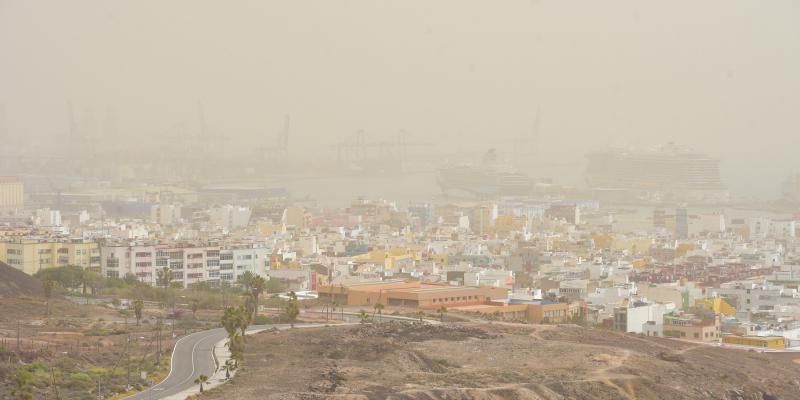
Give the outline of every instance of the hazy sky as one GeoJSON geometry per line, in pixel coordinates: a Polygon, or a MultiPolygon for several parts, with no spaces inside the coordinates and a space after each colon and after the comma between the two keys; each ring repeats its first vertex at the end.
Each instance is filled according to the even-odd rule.
{"type": "MultiPolygon", "coordinates": [[[[0,0],[0,99],[10,132],[44,137],[66,134],[68,101],[100,122],[113,109],[122,135],[156,138],[168,132],[196,132],[198,102],[203,104],[210,131],[243,140],[277,132],[285,115],[291,113],[293,154],[304,145],[319,153],[360,127],[373,134],[391,136],[401,129],[444,147],[443,152],[493,146],[508,150],[530,137],[536,113],[540,109],[540,154],[549,161],[579,160],[587,149],[611,145],[647,147],[674,141],[723,158],[724,179],[737,191],[774,193],[784,176],[800,169],[800,7],[798,0],[630,1],[510,0],[288,0],[284,1],[120,0],[0,0]]],[[[563,174],[574,177],[579,167],[563,174]]]]}

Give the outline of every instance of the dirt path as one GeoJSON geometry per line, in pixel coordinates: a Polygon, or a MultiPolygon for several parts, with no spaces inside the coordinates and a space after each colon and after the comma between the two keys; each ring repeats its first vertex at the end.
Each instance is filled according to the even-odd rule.
{"type": "Polygon", "coordinates": [[[622,349],[622,356],[615,356],[608,354],[602,354],[595,358],[606,362],[606,366],[591,372],[590,377],[582,381],[599,381],[617,390],[625,399],[632,400],[637,400],[633,387],[630,383],[630,379],[635,379],[639,377],[627,374],[622,374],[610,372],[612,370],[620,367],[624,365],[631,355],[630,350],[622,349]],[[615,380],[621,380],[626,382],[621,387],[612,381],[615,380]]]}

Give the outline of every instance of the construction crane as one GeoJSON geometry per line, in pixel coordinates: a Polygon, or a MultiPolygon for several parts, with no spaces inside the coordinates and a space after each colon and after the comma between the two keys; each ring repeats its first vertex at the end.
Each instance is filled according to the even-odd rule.
{"type": "Polygon", "coordinates": [[[290,115],[286,115],[284,120],[283,129],[278,133],[276,141],[270,141],[271,145],[265,146],[259,149],[260,152],[266,160],[284,160],[288,159],[289,151],[289,146],[290,124],[291,120],[290,115]]]}

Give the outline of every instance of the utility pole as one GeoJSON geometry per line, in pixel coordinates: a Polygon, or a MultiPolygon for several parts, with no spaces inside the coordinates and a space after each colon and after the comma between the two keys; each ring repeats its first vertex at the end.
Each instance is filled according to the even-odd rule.
{"type": "Polygon", "coordinates": [[[161,318],[158,318],[157,323],[157,356],[156,365],[160,365],[161,349],[161,318]]]}
{"type": "Polygon", "coordinates": [[[127,366],[127,384],[126,389],[130,388],[131,371],[130,358],[130,334],[127,335],[126,344],[126,356],[127,362],[126,360],[127,366]]]}

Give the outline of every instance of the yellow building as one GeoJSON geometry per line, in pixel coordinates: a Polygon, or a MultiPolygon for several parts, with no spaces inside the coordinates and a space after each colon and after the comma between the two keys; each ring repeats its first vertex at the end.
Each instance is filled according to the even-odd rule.
{"type": "Polygon", "coordinates": [[[695,299],[695,305],[706,309],[707,310],[712,311],[716,314],[723,314],[729,316],[735,316],[737,310],[729,304],[722,298],[709,298],[707,299],[695,299]]]}
{"type": "Polygon", "coordinates": [[[7,209],[16,209],[23,208],[24,204],[24,194],[23,183],[19,178],[13,177],[4,177],[0,176],[0,210],[7,209]]]}
{"type": "Polygon", "coordinates": [[[268,235],[272,235],[286,232],[285,225],[281,224],[273,224],[269,222],[261,222],[258,225],[259,234],[260,233],[268,235]]]}
{"type": "Polygon", "coordinates": [[[307,227],[307,215],[304,209],[299,207],[289,207],[284,210],[283,218],[281,222],[285,225],[294,227],[300,229],[307,227]]]}
{"type": "Polygon", "coordinates": [[[389,249],[380,249],[374,250],[362,255],[355,256],[354,261],[366,262],[380,265],[381,263],[384,267],[384,270],[389,270],[413,264],[414,261],[418,260],[417,254],[414,250],[407,248],[393,248],[389,249]]]}
{"type": "Polygon", "coordinates": [[[687,253],[696,249],[695,245],[691,243],[682,243],[677,246],[675,253],[676,257],[681,257],[687,254],[687,253]]]}
{"type": "Polygon", "coordinates": [[[784,349],[786,345],[784,337],[774,336],[764,336],[766,337],[752,336],[724,335],[721,337],[724,344],[729,344],[764,348],[779,349],[784,349]]]}
{"type": "Polygon", "coordinates": [[[0,260],[11,266],[21,270],[28,274],[33,274],[42,269],[71,265],[78,266],[100,273],[100,254],[99,245],[95,242],[80,240],[64,240],[8,239],[0,243],[0,260]]]}

